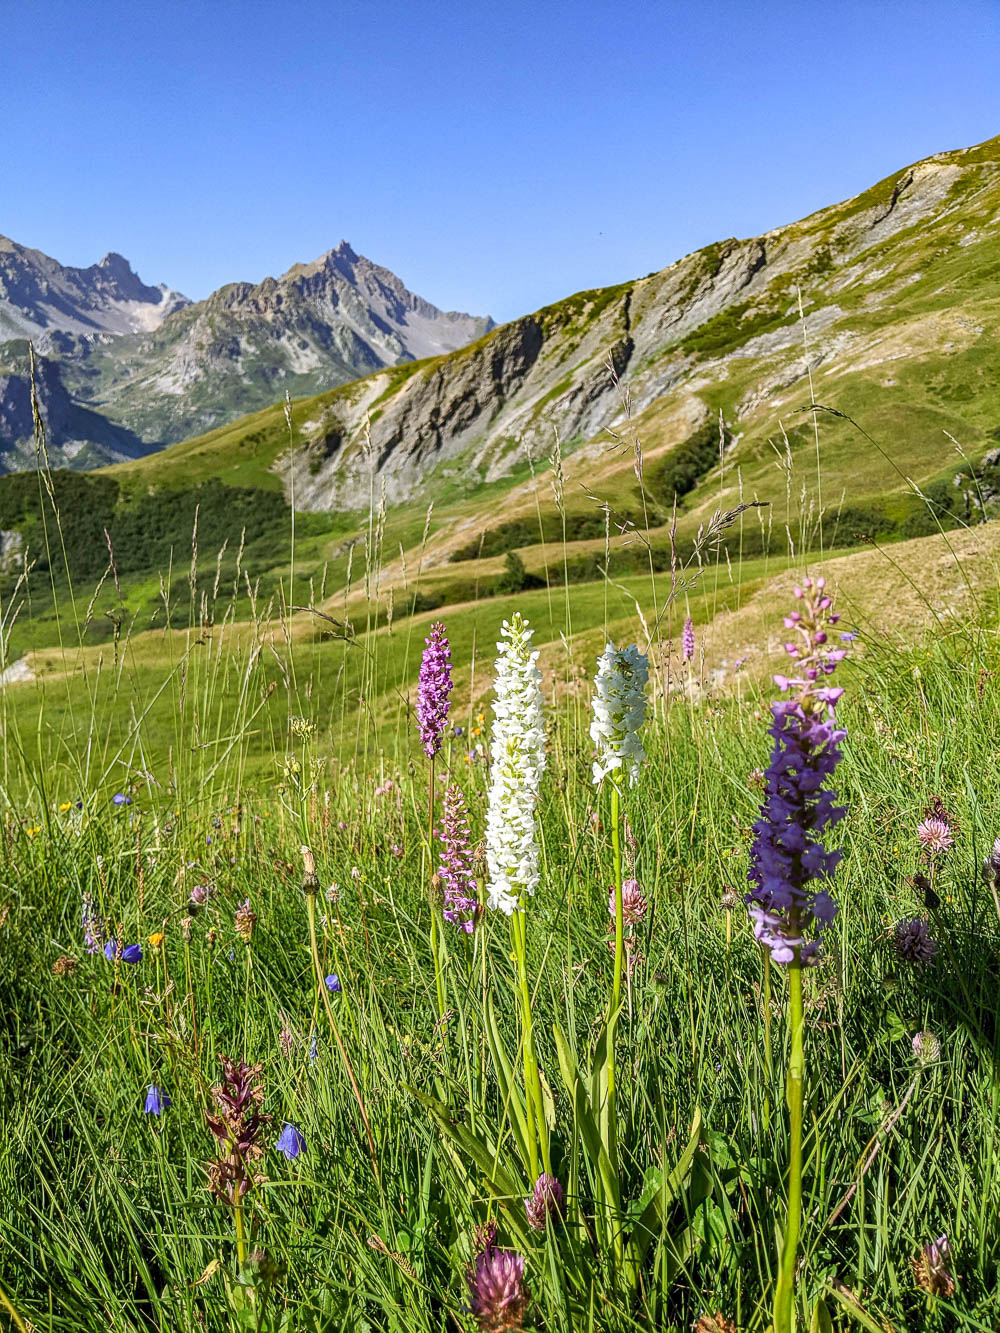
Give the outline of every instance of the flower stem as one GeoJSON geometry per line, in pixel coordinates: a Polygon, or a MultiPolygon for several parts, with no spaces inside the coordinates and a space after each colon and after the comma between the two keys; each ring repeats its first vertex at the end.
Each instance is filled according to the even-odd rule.
{"type": "Polygon", "coordinates": [[[621,990],[624,956],[624,932],[621,843],[621,793],[613,773],[609,779],[611,786],[611,815],[615,905],[615,948],[612,992],[608,1023],[607,1076],[607,1096],[601,1111],[602,1136],[614,1173],[618,1171],[615,1036],[621,1001],[621,990]]]}
{"type": "Polygon", "coordinates": [[[763,1008],[765,1071],[766,1075],[764,1099],[765,1127],[769,1130],[771,1114],[771,1092],[773,1080],[773,1067],[771,1021],[771,953],[769,948],[761,946],[763,957],[763,1008]]]}
{"type": "Polygon", "coordinates": [[[434,870],[434,857],[433,853],[434,839],[435,769],[435,761],[433,755],[429,761],[428,814],[428,898],[431,914],[430,943],[434,966],[437,1002],[438,1019],[444,1018],[445,1009],[445,994],[441,963],[441,949],[439,937],[438,911],[439,907],[433,886],[434,870]]]}
{"type": "Polygon", "coordinates": [[[237,1259],[239,1268],[242,1269],[246,1262],[246,1247],[244,1221],[243,1204],[241,1199],[237,1199],[233,1206],[234,1210],[237,1250],[237,1259]]]}
{"type": "Polygon", "coordinates": [[[612,841],[614,869],[615,915],[615,953],[613,986],[611,1004],[611,1017],[616,1015],[620,1004],[624,951],[624,932],[622,886],[622,869],[620,819],[620,790],[613,776],[610,778],[611,788],[611,807],[612,841]]]}
{"type": "Polygon", "coordinates": [[[528,1139],[529,1165],[533,1180],[538,1176],[540,1144],[542,1165],[547,1172],[551,1170],[548,1137],[541,1086],[534,1046],[530,993],[527,975],[525,913],[518,907],[511,917],[511,922],[522,1012],[522,1036],[525,1091],[525,1107],[529,1130],[528,1139]]]}
{"type": "Polygon", "coordinates": [[[797,957],[789,967],[789,984],[788,1007],[790,1031],[790,1045],[787,1071],[786,1096],[789,1114],[789,1162],[788,1209],[774,1303],[773,1325],[774,1333],[795,1333],[794,1290],[802,1205],[802,1160],[804,1079],[802,966],[797,957]]]}

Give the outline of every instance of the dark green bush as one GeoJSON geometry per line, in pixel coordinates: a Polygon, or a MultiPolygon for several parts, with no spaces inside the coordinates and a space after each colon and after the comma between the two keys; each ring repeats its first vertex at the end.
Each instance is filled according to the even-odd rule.
{"type": "Polygon", "coordinates": [[[505,557],[504,570],[497,582],[496,587],[497,592],[502,595],[517,593],[523,590],[527,584],[528,576],[522,558],[514,551],[509,551],[505,557]]]}
{"type": "MultiPolygon", "coordinates": [[[[718,464],[720,456],[720,430],[718,421],[710,417],[679,445],[674,448],[659,464],[648,471],[650,488],[656,500],[671,507],[675,498],[679,500],[689,492],[718,464]]],[[[732,438],[726,433],[724,442],[727,447],[732,438]]]]}

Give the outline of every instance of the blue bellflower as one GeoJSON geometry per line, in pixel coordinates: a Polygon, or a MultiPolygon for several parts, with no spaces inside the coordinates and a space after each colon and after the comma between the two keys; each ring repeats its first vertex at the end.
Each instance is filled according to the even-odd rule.
{"type": "Polygon", "coordinates": [[[161,1115],[171,1104],[171,1097],[155,1084],[149,1086],[145,1100],[144,1113],[157,1116],[161,1115]]]}
{"type": "Polygon", "coordinates": [[[306,1150],[306,1142],[304,1137],[295,1125],[286,1123],[275,1145],[278,1151],[282,1152],[289,1161],[293,1160],[306,1150]]]}
{"type": "Polygon", "coordinates": [[[104,945],[104,954],[109,963],[119,960],[129,964],[137,964],[142,960],[143,954],[139,943],[122,946],[117,940],[111,939],[104,945]]]}

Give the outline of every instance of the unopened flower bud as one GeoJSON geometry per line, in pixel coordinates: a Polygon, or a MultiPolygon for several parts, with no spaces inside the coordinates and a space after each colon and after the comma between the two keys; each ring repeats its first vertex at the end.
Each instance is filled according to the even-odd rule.
{"type": "Polygon", "coordinates": [[[941,1056],[941,1047],[939,1039],[932,1031],[924,1030],[916,1034],[912,1041],[912,1045],[915,1058],[921,1066],[925,1066],[937,1063],[941,1056]]]}
{"type": "Polygon", "coordinates": [[[302,890],[305,895],[316,895],[320,886],[316,870],[315,860],[313,854],[308,846],[303,845],[300,849],[303,861],[303,871],[302,890]]]}

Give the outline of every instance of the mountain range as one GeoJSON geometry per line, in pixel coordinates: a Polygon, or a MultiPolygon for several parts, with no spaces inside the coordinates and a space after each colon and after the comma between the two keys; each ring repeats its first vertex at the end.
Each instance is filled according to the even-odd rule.
{"type": "Polygon", "coordinates": [[[230,421],[284,396],[316,393],[383,367],[448,352],[492,329],[492,319],[441,310],[410,292],[392,272],[355,253],[346,240],[311,264],[296,264],[279,278],[228,284],[203,301],[192,302],[168,286],[146,286],[122,256],[112,253],[90,268],[68,268],[40,252],[0,238],[0,471],[34,463],[27,359],[29,338],[36,349],[36,390],[47,427],[50,462],[80,468],[134,457],[230,421]]]}
{"type": "MultiPolygon", "coordinates": [[[[191,594],[185,563],[193,535],[216,555],[215,578],[246,576],[269,597],[287,576],[293,531],[296,585],[334,616],[370,587],[356,575],[355,548],[385,552],[378,585],[387,617],[448,607],[450,620],[485,597],[568,582],[592,584],[591,610],[605,605],[610,580],[673,570],[678,553],[717,551],[713,598],[744,597],[775,564],[883,546],[907,550],[920,588],[933,577],[941,608],[961,608],[965,596],[937,533],[962,541],[980,526],[988,543],[1000,508],[1000,147],[1000,137],[972,148],[943,152],[893,173],[863,193],[757,237],[717,241],[641,279],[576,294],[496,328],[434,313],[345,246],[274,281],[223,289],[207,301],[174,309],[157,326],[125,334],[92,327],[140,299],[129,282],[78,305],[91,328],[37,333],[36,382],[59,463],[75,448],[74,472],[53,472],[53,504],[66,519],[67,560],[82,582],[100,578],[109,535],[121,581],[142,623],[160,625],[163,569],[174,571],[171,599],[191,594]],[[326,351],[325,369],[268,375],[266,359],[251,366],[270,319],[275,352],[289,352],[288,325],[326,351]],[[150,452],[140,413],[157,405],[181,432],[185,413],[221,416],[224,424],[150,452]],[[320,308],[340,347],[390,362],[346,382],[349,359],[335,360],[309,323],[320,308]],[[234,418],[232,403],[254,393],[259,410],[234,418]],[[130,408],[112,420],[97,395],[130,408]],[[436,352],[443,331],[463,345],[436,352]],[[312,374],[323,391],[296,393],[312,374]],[[125,461],[82,472],[108,456],[125,461]],[[290,429],[282,398],[292,390],[290,429]]],[[[0,556],[10,579],[25,551],[45,551],[47,502],[33,477],[0,477],[0,556]]],[[[0,431],[11,437],[31,414],[23,341],[7,343],[10,369],[0,372],[0,431]]],[[[148,287],[147,322],[169,300],[148,287]]],[[[322,638],[326,630],[304,622],[299,631],[322,638]]]]}
{"type": "MultiPolygon", "coordinates": [[[[607,428],[638,432],[649,484],[668,507],[680,492],[692,521],[720,502],[758,486],[762,495],[774,493],[776,458],[816,468],[810,396],[839,410],[823,416],[822,494],[780,479],[782,521],[799,541],[808,506],[850,505],[887,530],[920,520],[916,486],[945,486],[949,500],[966,493],[952,474],[961,461],[954,440],[975,459],[1000,441],[1000,404],[997,344],[1000,319],[1000,138],[973,148],[941,153],[893,174],[858,196],[755,238],[718,241],[653,274],[610,288],[582,292],[491,331],[453,353],[384,369],[295,406],[296,444],[291,450],[280,409],[265,411],[117,470],[145,486],[183,486],[192,478],[229,477],[238,483],[283,488],[298,509],[350,511],[366,504],[374,481],[391,502],[436,500],[447,494],[474,497],[477,485],[505,486],[504,516],[533,508],[532,487],[509,484],[550,457],[557,439],[576,488],[601,486],[635,510],[634,460],[610,443],[607,428]],[[717,429],[705,448],[705,429],[724,419],[723,454],[717,429]],[[858,420],[879,445],[868,444],[847,417],[858,420]],[[629,386],[626,412],[620,385],[629,386]]],[[[496,493],[485,495],[479,524],[496,519],[496,493]]],[[[472,525],[467,505],[455,531],[472,525]]]]}

